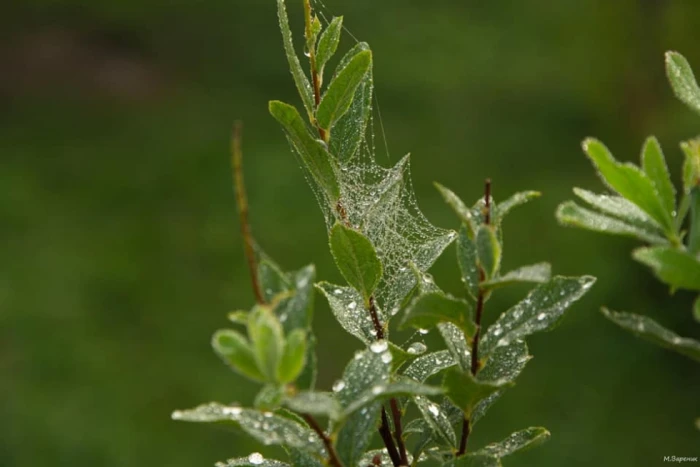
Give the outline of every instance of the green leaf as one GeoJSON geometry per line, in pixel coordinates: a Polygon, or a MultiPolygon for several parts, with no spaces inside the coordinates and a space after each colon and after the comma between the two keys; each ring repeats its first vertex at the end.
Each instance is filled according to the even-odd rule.
{"type": "Polygon", "coordinates": [[[282,34],[285,52],[294,81],[311,121],[313,119],[315,105],[313,93],[313,89],[309,81],[302,68],[295,51],[292,36],[285,5],[285,0],[277,0],[278,14],[280,27],[282,34]]]}
{"type": "Polygon", "coordinates": [[[336,263],[341,273],[348,283],[361,293],[366,303],[378,285],[382,275],[382,266],[375,249],[370,240],[361,233],[337,222],[330,231],[330,247],[336,263]]]}
{"type": "Polygon", "coordinates": [[[305,365],[306,353],[306,332],[301,329],[296,329],[287,336],[282,356],[279,362],[277,370],[277,380],[281,383],[289,383],[295,380],[301,373],[305,365]]]}
{"type": "Polygon", "coordinates": [[[288,455],[291,463],[293,467],[324,467],[324,465],[317,457],[313,455],[298,449],[284,446],[284,448],[288,455]]]}
{"type": "Polygon", "coordinates": [[[607,148],[600,141],[590,138],[583,142],[584,151],[596,167],[602,180],[612,189],[635,204],[659,223],[667,233],[673,233],[673,224],[671,213],[666,210],[653,182],[648,176],[637,167],[629,163],[623,164],[617,162],[607,148]]]}
{"type": "Polygon", "coordinates": [[[513,209],[529,202],[541,196],[541,193],[536,191],[527,191],[516,193],[509,198],[499,203],[494,210],[496,219],[495,224],[499,225],[507,214],[513,209]]]}
{"type": "Polygon", "coordinates": [[[639,227],[650,232],[659,237],[663,237],[663,231],[660,225],[647,214],[634,204],[621,196],[613,195],[600,195],[578,188],[574,188],[573,191],[578,197],[593,207],[603,213],[617,218],[628,224],[639,227]]]}
{"type": "Polygon", "coordinates": [[[446,350],[430,353],[419,357],[410,364],[403,373],[405,376],[420,382],[423,382],[432,376],[447,368],[454,366],[456,362],[450,352],[446,350]]]}
{"type": "Polygon", "coordinates": [[[418,297],[410,304],[401,322],[400,327],[403,328],[410,326],[421,329],[436,327],[437,323],[450,322],[458,326],[470,340],[476,331],[476,327],[473,321],[473,310],[470,304],[463,300],[457,299],[439,292],[432,292],[418,297]]]}
{"type": "MultiPolygon", "coordinates": [[[[326,282],[322,282],[315,285],[327,298],[330,308],[336,319],[343,329],[363,342],[368,345],[378,337],[369,311],[364,305],[363,297],[353,288],[334,285],[326,282]]],[[[386,323],[384,313],[377,305],[376,308],[380,323],[386,323]]]]}
{"type": "Polygon", "coordinates": [[[700,113],[700,91],[691,67],[687,60],[679,52],[670,51],[666,53],[666,70],[669,81],[677,97],[683,102],[696,112],[700,113]]]}
{"type": "Polygon", "coordinates": [[[464,412],[465,416],[469,418],[477,404],[492,394],[507,387],[513,386],[512,382],[504,380],[488,381],[481,381],[473,377],[469,371],[462,371],[456,368],[452,368],[446,371],[443,384],[447,397],[458,407],[464,412]]]}
{"type": "Polygon", "coordinates": [[[239,426],[245,432],[258,441],[266,445],[286,445],[314,453],[322,452],[324,448],[322,442],[315,433],[308,428],[291,419],[273,413],[238,407],[231,407],[216,403],[210,403],[188,410],[173,412],[172,419],[181,421],[205,423],[233,423],[239,426]]]}
{"type": "Polygon", "coordinates": [[[497,443],[490,444],[476,451],[475,454],[480,454],[495,457],[499,459],[513,454],[517,452],[526,450],[537,446],[547,441],[551,436],[550,432],[544,428],[540,427],[532,427],[511,434],[509,437],[497,443]]]}
{"type": "Polygon", "coordinates": [[[486,290],[490,290],[516,283],[526,282],[535,283],[543,283],[548,281],[551,276],[551,265],[548,263],[538,263],[533,265],[525,266],[509,272],[504,275],[496,277],[488,281],[482,283],[482,288],[486,290]]]}
{"type": "Polygon", "coordinates": [[[248,332],[255,353],[255,357],[261,372],[265,375],[268,381],[276,381],[278,365],[283,353],[284,340],[283,330],[280,322],[270,309],[266,306],[255,306],[249,315],[248,332]]]}
{"type": "Polygon", "coordinates": [[[638,261],[650,267],[654,272],[658,279],[667,284],[674,290],[679,289],[700,290],[700,261],[695,257],[687,252],[670,247],[660,247],[639,248],[633,252],[633,258],[638,261]]]}
{"type": "Polygon", "coordinates": [[[435,182],[434,184],[442,196],[444,200],[453,210],[461,221],[467,228],[469,232],[469,238],[473,237],[476,228],[473,224],[471,211],[461,199],[453,192],[439,183],[435,182]]]}
{"type": "Polygon", "coordinates": [[[258,393],[255,398],[254,405],[255,409],[270,411],[277,409],[281,406],[284,394],[284,387],[277,384],[266,384],[258,393]]]}
{"type": "Polygon", "coordinates": [[[674,351],[700,362],[700,342],[689,338],[683,338],[671,331],[663,327],[653,320],[645,316],[624,312],[617,312],[602,308],[603,315],[619,326],[631,332],[640,337],[667,349],[674,351]]]}
{"type": "Polygon", "coordinates": [[[425,397],[419,396],[412,398],[422,415],[424,419],[432,430],[452,447],[456,446],[456,436],[450,420],[446,414],[442,410],[439,405],[436,404],[425,397]]]}
{"type": "Polygon", "coordinates": [[[325,66],[328,61],[335,53],[337,49],[342,31],[343,17],[334,17],[319,39],[316,55],[316,64],[319,76],[322,76],[325,66]]]}
{"type": "MultiPolygon", "coordinates": [[[[373,344],[372,350],[357,352],[355,356],[346,367],[340,384],[336,384],[338,399],[344,409],[348,407],[363,394],[378,385],[387,384],[389,380],[391,359],[385,356],[391,356],[386,341],[378,341],[373,344]]],[[[376,422],[379,412],[380,402],[374,402],[351,415],[342,426],[337,436],[336,448],[339,456],[344,465],[355,465],[368,445],[376,429],[376,422]]]]}
{"type": "Polygon", "coordinates": [[[271,114],[282,126],[287,136],[300,158],[304,166],[308,171],[316,183],[326,195],[330,204],[335,204],[340,196],[340,189],[334,161],[328,152],[323,142],[314,138],[299,114],[296,108],[280,101],[270,101],[269,110],[271,114]]]}
{"type": "Polygon", "coordinates": [[[671,180],[669,172],[660,144],[656,138],[650,137],[646,141],[642,151],[641,161],[643,170],[651,180],[658,193],[662,203],[668,213],[673,217],[676,203],[676,192],[671,180]]]}
{"type": "Polygon", "coordinates": [[[406,363],[414,360],[428,348],[423,344],[419,342],[409,346],[406,350],[392,343],[389,343],[389,350],[392,356],[392,372],[396,371],[406,363]]]}
{"type": "Polygon", "coordinates": [[[246,457],[236,458],[229,459],[225,461],[216,463],[214,467],[291,467],[290,464],[272,459],[266,459],[262,454],[255,452],[246,457]]]}
{"type": "Polygon", "coordinates": [[[279,303],[275,309],[276,313],[283,325],[285,332],[288,333],[296,329],[309,329],[311,325],[313,316],[314,296],[314,282],[316,274],[315,267],[311,264],[297,271],[286,273],[290,281],[289,289],[285,292],[292,293],[289,298],[279,303]]]}
{"type": "Polygon", "coordinates": [[[232,323],[242,325],[247,325],[249,312],[242,310],[236,310],[238,311],[233,311],[229,313],[227,317],[232,323]]]}
{"type": "Polygon", "coordinates": [[[435,396],[443,393],[442,388],[425,385],[407,378],[386,384],[379,384],[366,391],[358,397],[349,405],[344,410],[343,417],[347,417],[359,410],[370,405],[374,402],[380,401],[399,396],[414,396],[418,395],[427,396],[435,396]]]}
{"type": "Polygon", "coordinates": [[[568,201],[561,204],[556,211],[556,216],[561,225],[581,228],[607,234],[627,236],[639,239],[643,241],[655,244],[663,243],[667,243],[666,239],[653,230],[649,230],[640,226],[629,224],[621,220],[592,211],[579,206],[572,201],[568,201]]]}
{"type": "Polygon", "coordinates": [[[540,331],[553,329],[561,320],[565,311],[588,291],[595,282],[595,278],[590,276],[572,277],[556,276],[546,283],[538,286],[528,294],[526,298],[502,314],[494,324],[489,328],[482,341],[480,348],[483,355],[487,355],[497,346],[502,346],[540,331]]]}
{"type": "MultiPolygon", "coordinates": [[[[358,463],[358,465],[363,467],[371,465],[375,467],[393,467],[393,464],[389,455],[386,449],[376,449],[365,452],[362,457],[358,463]],[[380,463],[374,463],[378,459],[380,463]]],[[[408,453],[409,461],[409,466],[412,461],[412,457],[408,453]]]]}
{"type": "Polygon", "coordinates": [[[488,225],[483,225],[478,228],[476,239],[476,247],[478,260],[485,274],[487,280],[493,278],[497,273],[500,267],[501,255],[501,246],[496,235],[495,228],[488,225]]]}
{"type": "Polygon", "coordinates": [[[687,195],[694,187],[700,185],[700,139],[694,139],[681,143],[681,148],[685,154],[685,158],[683,168],[683,183],[684,191],[687,195]]]}
{"type": "MultiPolygon", "coordinates": [[[[333,129],[333,136],[330,140],[330,152],[341,161],[347,161],[355,155],[365,137],[366,130],[371,113],[372,96],[373,88],[372,68],[370,67],[357,88],[349,109],[336,123],[333,129]]],[[[344,56],[338,68],[342,69],[357,54],[370,49],[366,43],[358,43],[344,56]]]]}
{"type": "Polygon", "coordinates": [[[471,362],[471,351],[467,344],[464,334],[457,326],[451,323],[440,323],[437,327],[445,342],[448,349],[452,355],[455,361],[459,364],[462,369],[466,369],[470,368],[471,362]]]}
{"type": "Polygon", "coordinates": [[[342,409],[340,404],[332,393],[308,391],[304,391],[284,400],[285,405],[296,412],[328,417],[332,420],[337,420],[340,416],[342,409]]]}
{"type": "Polygon", "coordinates": [[[337,73],[332,80],[319,105],[316,114],[317,124],[322,128],[330,132],[335,122],[347,112],[351,105],[356,90],[372,65],[372,53],[368,49],[358,53],[341,69],[337,73]]]}
{"type": "Polygon", "coordinates": [[[467,227],[463,225],[459,231],[457,243],[457,256],[458,262],[462,275],[462,279],[469,294],[476,301],[479,293],[480,275],[477,260],[477,250],[476,245],[469,235],[467,227]]]}
{"type": "Polygon", "coordinates": [[[313,333],[307,331],[306,353],[305,360],[306,362],[301,373],[297,378],[296,383],[297,388],[304,390],[310,390],[315,387],[317,374],[317,359],[315,351],[316,347],[316,339],[313,333]]]}
{"type": "Polygon", "coordinates": [[[234,330],[219,330],[214,335],[212,339],[212,346],[221,359],[233,369],[244,376],[258,382],[262,382],[266,380],[258,365],[256,357],[252,347],[245,336],[234,330]]]}
{"type": "MultiPolygon", "coordinates": [[[[529,354],[527,346],[525,342],[521,340],[516,340],[510,344],[498,347],[486,358],[485,366],[477,373],[477,379],[481,381],[513,381],[520,375],[527,363],[532,358],[529,354]]],[[[475,425],[485,414],[488,410],[500,397],[505,391],[505,389],[501,389],[478,403],[473,412],[471,419],[472,425],[475,425]]]]}

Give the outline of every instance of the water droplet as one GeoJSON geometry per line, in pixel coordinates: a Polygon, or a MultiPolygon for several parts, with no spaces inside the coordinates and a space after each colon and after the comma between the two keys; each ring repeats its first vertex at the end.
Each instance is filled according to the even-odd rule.
{"type": "Polygon", "coordinates": [[[434,416],[438,416],[440,412],[439,409],[436,404],[431,403],[430,405],[429,403],[428,409],[434,416]]]}
{"type": "Polygon", "coordinates": [[[385,386],[381,385],[375,385],[371,390],[372,394],[377,395],[378,395],[381,393],[385,390],[385,386]]]}
{"type": "Polygon", "coordinates": [[[345,387],[345,382],[342,380],[338,380],[333,384],[332,389],[334,392],[338,392],[344,389],[345,387]]]}
{"type": "Polygon", "coordinates": [[[264,459],[263,455],[257,452],[250,454],[248,458],[249,462],[252,464],[258,465],[263,463],[264,459]]]}
{"type": "Polygon", "coordinates": [[[498,337],[499,336],[501,335],[503,331],[502,328],[497,326],[497,327],[494,328],[493,332],[494,336],[498,337]]]}
{"type": "Polygon", "coordinates": [[[412,355],[418,355],[424,353],[427,349],[426,345],[420,342],[417,342],[412,344],[408,347],[407,352],[412,355]]]}
{"type": "Polygon", "coordinates": [[[387,351],[381,355],[381,359],[383,363],[390,363],[393,359],[392,353],[387,351]]]}
{"type": "Polygon", "coordinates": [[[430,331],[428,329],[424,329],[420,328],[422,329],[418,329],[418,333],[422,335],[427,335],[430,331]]]}
{"type": "Polygon", "coordinates": [[[335,289],[334,292],[335,295],[340,295],[342,294],[342,290],[340,289],[335,289]]]}
{"type": "Polygon", "coordinates": [[[242,410],[240,407],[225,407],[221,410],[224,415],[237,416],[241,414],[242,410]]]}
{"type": "Polygon", "coordinates": [[[266,411],[268,412],[264,412],[263,415],[266,418],[271,418],[273,416],[272,412],[266,411]]]}
{"type": "Polygon", "coordinates": [[[375,353],[380,353],[386,351],[388,348],[388,342],[385,340],[380,340],[373,342],[370,346],[370,350],[375,353]]]}
{"type": "Polygon", "coordinates": [[[500,347],[508,345],[508,340],[504,338],[502,338],[497,342],[497,346],[500,347]]]}
{"type": "Polygon", "coordinates": [[[356,309],[357,305],[358,304],[354,301],[348,305],[348,310],[352,310],[356,309]]]}
{"type": "Polygon", "coordinates": [[[546,313],[541,313],[537,316],[537,320],[540,321],[544,320],[546,317],[547,316],[546,313]]]}

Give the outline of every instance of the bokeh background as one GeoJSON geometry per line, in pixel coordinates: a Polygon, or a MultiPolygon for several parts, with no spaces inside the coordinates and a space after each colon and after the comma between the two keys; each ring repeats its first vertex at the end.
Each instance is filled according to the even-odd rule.
{"type": "MultiPolygon", "coordinates": [[[[24,0],[0,5],[0,439],[0,465],[9,467],[60,466],[197,466],[262,449],[245,438],[215,428],[172,422],[169,412],[210,400],[250,402],[255,387],[230,373],[211,352],[208,339],[215,329],[227,326],[226,312],[252,304],[235,212],[228,156],[228,139],[233,119],[245,120],[245,162],[255,235],[267,251],[289,270],[314,261],[321,279],[340,280],[328,251],[322,216],[277,124],[267,114],[267,101],[274,98],[299,103],[283,54],[273,0],[136,1],[24,0]]],[[[342,14],[353,35],[371,43],[375,56],[375,82],[390,154],[378,153],[386,165],[411,151],[414,183],[423,212],[440,227],[456,227],[455,219],[431,185],[437,179],[470,201],[480,196],[483,178],[492,177],[496,198],[524,189],[541,189],[544,198],[514,213],[507,221],[505,269],[542,260],[552,261],[557,274],[596,274],[600,281],[556,332],[531,338],[532,363],[474,434],[473,447],[497,440],[518,429],[539,424],[553,431],[551,442],[506,463],[542,466],[641,466],[662,464],[662,455],[700,456],[700,437],[692,422],[700,413],[700,370],[693,362],[635,339],[601,318],[600,305],[647,314],[687,336],[700,336],[689,312],[693,297],[684,292],[673,296],[628,255],[635,242],[558,227],[553,215],[557,203],[571,197],[571,186],[603,189],[578,146],[585,135],[599,136],[621,160],[636,160],[645,136],[658,135],[677,182],[682,162],[678,142],[699,132],[700,119],[673,98],[663,72],[663,51],[677,48],[700,71],[700,2],[660,0],[534,0],[527,2],[325,0],[325,15],[342,14]]],[[[328,389],[359,344],[335,324],[320,296],[315,319],[320,343],[320,386],[328,389]]],[[[453,248],[432,270],[446,289],[459,292],[453,248]]],[[[488,320],[526,292],[517,288],[488,303],[488,320]]],[[[292,21],[300,28],[300,1],[289,0],[292,21]]],[[[355,42],[345,34],[344,49],[355,42]]]]}

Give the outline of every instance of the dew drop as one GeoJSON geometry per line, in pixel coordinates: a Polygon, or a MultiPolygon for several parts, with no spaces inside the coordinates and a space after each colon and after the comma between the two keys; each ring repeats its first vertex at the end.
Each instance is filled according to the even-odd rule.
{"type": "Polygon", "coordinates": [[[373,342],[370,346],[370,350],[375,353],[380,353],[386,351],[388,348],[388,342],[385,340],[378,340],[373,342]]]}
{"type": "Polygon", "coordinates": [[[381,393],[385,390],[385,386],[381,385],[375,385],[371,390],[372,394],[377,395],[378,395],[381,393]]]}
{"type": "Polygon", "coordinates": [[[390,363],[393,359],[391,352],[386,352],[381,355],[381,359],[383,363],[390,363]]]}
{"type": "Polygon", "coordinates": [[[495,337],[497,337],[501,335],[503,331],[501,327],[495,327],[493,333],[495,337]]]}
{"type": "Polygon", "coordinates": [[[357,306],[357,303],[354,301],[348,305],[348,310],[355,310],[357,306]]]}
{"type": "Polygon", "coordinates": [[[537,320],[540,321],[544,320],[546,317],[547,316],[546,313],[541,313],[537,316],[537,320]]]}
{"type": "Polygon", "coordinates": [[[242,410],[240,407],[225,407],[221,410],[224,415],[237,416],[241,414],[242,410]]]}
{"type": "Polygon", "coordinates": [[[418,333],[422,335],[427,335],[430,331],[428,329],[424,329],[420,328],[422,329],[418,329],[418,333]]]}
{"type": "Polygon", "coordinates": [[[439,409],[436,405],[431,403],[430,405],[429,403],[428,409],[434,416],[438,416],[439,414],[439,409]]]}
{"type": "Polygon", "coordinates": [[[342,290],[340,289],[335,289],[334,292],[335,295],[340,295],[342,294],[342,290]]]}
{"type": "Polygon", "coordinates": [[[427,349],[426,345],[422,343],[418,342],[415,342],[408,347],[407,352],[412,355],[418,355],[424,353],[427,349]]]}
{"type": "Polygon", "coordinates": [[[345,382],[342,380],[338,380],[333,384],[332,389],[334,392],[338,392],[344,389],[345,387],[345,382]]]}
{"type": "Polygon", "coordinates": [[[258,465],[263,463],[264,462],[264,458],[262,454],[256,452],[249,455],[248,460],[251,464],[258,465]]]}

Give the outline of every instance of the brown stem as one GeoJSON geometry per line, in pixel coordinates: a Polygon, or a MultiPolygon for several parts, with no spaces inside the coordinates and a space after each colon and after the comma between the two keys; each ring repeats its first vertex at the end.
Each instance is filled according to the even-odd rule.
{"type": "Polygon", "coordinates": [[[242,122],[236,121],[233,126],[233,131],[231,147],[233,176],[237,201],[237,205],[241,224],[241,229],[248,266],[253,290],[257,303],[262,304],[266,302],[259,282],[259,278],[257,272],[257,266],[253,244],[254,243],[249,220],[248,204],[244,181],[242,165],[242,122]]]}
{"type": "Polygon", "coordinates": [[[379,433],[383,440],[394,467],[399,467],[401,464],[401,458],[395,444],[390,431],[388,419],[386,411],[382,406],[381,413],[381,424],[379,428],[379,433]]]}
{"type": "MultiPolygon", "coordinates": [[[[321,100],[321,80],[318,71],[316,62],[315,47],[311,42],[312,38],[312,8],[309,0],[304,0],[305,18],[305,35],[307,43],[308,53],[310,65],[310,69],[313,86],[315,107],[318,108],[321,100]]],[[[320,138],[328,144],[328,136],[325,130],[321,128],[314,122],[314,124],[317,128],[320,138]]]]}
{"type": "Polygon", "coordinates": [[[302,414],[304,419],[315,432],[316,432],[323,442],[325,446],[329,456],[329,464],[335,467],[342,467],[342,464],[339,459],[336,452],[331,439],[327,436],[313,416],[309,414],[302,414]]]}
{"type": "MultiPolygon", "coordinates": [[[[471,355],[471,374],[475,377],[480,369],[479,360],[479,346],[481,326],[485,298],[483,290],[480,285],[477,299],[475,320],[476,328],[475,334],[472,342],[471,355]]],[[[462,431],[459,449],[456,456],[464,455],[466,451],[468,439],[471,431],[470,420],[465,416],[463,420],[462,431]]],[[[485,191],[484,198],[485,202],[484,213],[484,225],[490,225],[491,219],[491,207],[490,203],[491,193],[491,179],[485,180],[485,191]]],[[[485,280],[485,272],[480,268],[479,273],[480,283],[485,280]]]]}
{"type": "Polygon", "coordinates": [[[369,312],[372,319],[376,334],[376,338],[379,340],[384,339],[384,331],[380,321],[379,320],[378,313],[376,307],[375,300],[374,296],[370,296],[369,301],[369,312]]]}
{"type": "Polygon", "coordinates": [[[396,441],[398,448],[401,460],[401,465],[408,466],[408,458],[405,444],[403,440],[402,426],[401,417],[401,412],[398,405],[396,398],[391,398],[390,403],[394,425],[394,437],[396,441]]]}

